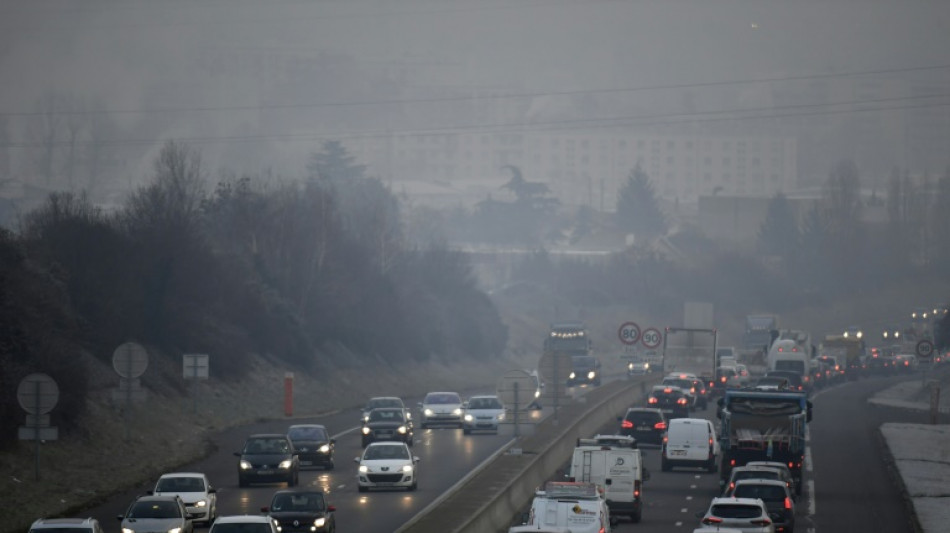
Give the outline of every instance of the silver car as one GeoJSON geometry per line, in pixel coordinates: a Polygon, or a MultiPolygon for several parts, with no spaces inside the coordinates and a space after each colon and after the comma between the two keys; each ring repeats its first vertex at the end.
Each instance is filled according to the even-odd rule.
{"type": "Polygon", "coordinates": [[[762,500],[749,498],[729,498],[714,498],[708,510],[702,517],[700,526],[733,529],[745,533],[775,533],[775,529],[765,504],[762,500]]]}
{"type": "Polygon", "coordinates": [[[124,514],[118,515],[117,519],[121,522],[121,533],[193,533],[193,515],[187,512],[181,498],[176,495],[148,495],[138,497],[128,508],[124,514]]]}
{"type": "Polygon", "coordinates": [[[500,424],[505,418],[505,407],[496,395],[486,395],[484,396],[473,396],[464,404],[463,425],[463,430],[464,434],[469,434],[473,431],[489,431],[497,433],[500,424]]]}
{"type": "Polygon", "coordinates": [[[462,401],[458,393],[454,392],[429,392],[420,404],[421,411],[420,424],[423,429],[431,425],[440,424],[447,424],[462,427],[463,423],[462,416],[462,401]]]}
{"type": "Polygon", "coordinates": [[[178,495],[184,503],[187,511],[193,515],[194,520],[210,525],[217,518],[216,497],[216,491],[205,474],[196,472],[178,472],[161,475],[151,493],[155,495],[178,495]]]}

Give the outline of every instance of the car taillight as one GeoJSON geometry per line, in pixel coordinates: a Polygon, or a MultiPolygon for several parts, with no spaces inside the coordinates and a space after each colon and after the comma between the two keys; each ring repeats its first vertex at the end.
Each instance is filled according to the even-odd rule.
{"type": "Polygon", "coordinates": [[[662,430],[667,429],[667,424],[664,422],[658,422],[654,425],[654,429],[662,430]]]}
{"type": "Polygon", "coordinates": [[[648,403],[653,404],[654,404],[658,403],[658,399],[655,397],[651,397],[648,399],[648,403]]]}
{"type": "Polygon", "coordinates": [[[641,481],[637,480],[634,485],[633,495],[636,499],[640,497],[641,487],[641,481]]]}
{"type": "Polygon", "coordinates": [[[634,425],[631,421],[625,420],[623,421],[622,422],[622,428],[627,429],[633,428],[635,426],[634,425]]]}
{"type": "Polygon", "coordinates": [[[788,465],[789,468],[792,469],[794,468],[794,462],[789,462],[788,465]]]}
{"type": "Polygon", "coordinates": [[[752,520],[750,523],[755,526],[767,526],[772,524],[771,520],[767,519],[760,519],[756,520],[752,520]]]}
{"type": "Polygon", "coordinates": [[[724,376],[720,378],[720,380],[722,383],[726,383],[727,379],[725,376],[724,376]]]}
{"type": "Polygon", "coordinates": [[[688,401],[684,398],[679,398],[677,401],[677,403],[681,405],[685,405],[687,402],[688,401]]]}
{"type": "Polygon", "coordinates": [[[730,462],[730,466],[733,467],[735,466],[736,462],[736,460],[735,459],[731,459],[730,462]]]}
{"type": "Polygon", "coordinates": [[[691,387],[690,392],[693,394],[695,394],[696,391],[695,387],[691,387]]]}
{"type": "Polygon", "coordinates": [[[717,524],[722,523],[722,519],[718,517],[712,516],[703,519],[702,522],[705,524],[717,524]]]}
{"type": "Polygon", "coordinates": [[[786,497],[784,501],[784,507],[786,510],[790,510],[792,509],[791,500],[789,497],[786,497]]]}

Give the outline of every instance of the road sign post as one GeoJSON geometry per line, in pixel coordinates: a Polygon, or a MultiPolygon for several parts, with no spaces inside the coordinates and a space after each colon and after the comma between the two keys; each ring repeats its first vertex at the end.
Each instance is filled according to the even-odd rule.
{"type": "Polygon", "coordinates": [[[198,394],[198,381],[201,379],[208,379],[209,375],[209,356],[206,354],[183,354],[183,375],[184,379],[190,379],[193,383],[193,413],[197,414],[198,394]]]}
{"type": "Polygon", "coordinates": [[[126,430],[126,440],[130,440],[130,414],[133,398],[137,400],[145,398],[144,389],[137,389],[138,379],[148,367],[148,354],[144,347],[137,343],[127,342],[117,347],[113,354],[113,368],[119,374],[121,378],[125,378],[125,384],[120,378],[120,392],[125,392],[125,409],[124,415],[126,430]],[[121,390],[124,385],[124,391],[121,390]]]}
{"type": "Polygon", "coordinates": [[[25,426],[19,427],[18,436],[20,440],[35,440],[35,480],[40,481],[40,448],[43,441],[50,440],[56,440],[58,436],[57,428],[49,425],[50,418],[48,414],[58,402],[59,394],[58,386],[49,375],[36,373],[26,376],[20,383],[17,389],[17,398],[21,407],[28,413],[25,426]]]}
{"type": "Polygon", "coordinates": [[[533,399],[538,386],[534,376],[523,370],[517,369],[506,372],[499,380],[496,385],[496,393],[500,400],[506,407],[511,405],[514,427],[514,436],[520,436],[519,423],[520,419],[519,415],[522,410],[528,408],[533,399]]]}

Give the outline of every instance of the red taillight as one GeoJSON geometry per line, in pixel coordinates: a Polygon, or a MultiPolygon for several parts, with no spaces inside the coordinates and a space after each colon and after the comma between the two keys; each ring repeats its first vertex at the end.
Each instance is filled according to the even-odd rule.
{"type": "Polygon", "coordinates": [[[677,401],[677,403],[681,405],[685,405],[687,402],[686,398],[679,398],[677,401]]]}
{"type": "Polygon", "coordinates": [[[720,378],[720,380],[722,383],[726,383],[727,379],[725,376],[724,376],[720,378]]]}
{"type": "Polygon", "coordinates": [[[791,510],[792,508],[791,499],[788,497],[786,497],[784,501],[784,508],[787,510],[791,510]]]}
{"type": "Polygon", "coordinates": [[[662,391],[665,393],[670,393],[672,392],[672,388],[671,387],[667,387],[662,391]]]}
{"type": "Polygon", "coordinates": [[[788,465],[789,468],[792,469],[794,468],[794,462],[789,462],[788,465]]]}
{"type": "Polygon", "coordinates": [[[714,516],[710,516],[703,519],[702,522],[705,524],[718,524],[722,522],[722,519],[714,516]]]}
{"type": "Polygon", "coordinates": [[[654,404],[658,403],[658,399],[654,397],[650,397],[648,400],[648,403],[653,404],[654,404]]]}
{"type": "Polygon", "coordinates": [[[627,429],[633,428],[635,426],[634,425],[631,421],[625,420],[622,423],[622,428],[627,429]]]}
{"type": "Polygon", "coordinates": [[[736,483],[732,482],[730,484],[730,492],[735,488],[735,484],[736,483]]]}
{"type": "Polygon", "coordinates": [[[907,366],[909,366],[909,361],[904,361],[904,365],[907,366]]]}
{"type": "Polygon", "coordinates": [[[654,429],[660,430],[664,430],[667,429],[667,424],[664,422],[658,422],[654,425],[654,429]]]}
{"type": "Polygon", "coordinates": [[[634,485],[633,495],[636,499],[640,497],[641,487],[641,481],[637,480],[634,485]]]}
{"type": "Polygon", "coordinates": [[[736,463],[735,459],[731,459],[733,460],[730,460],[730,466],[733,467],[734,467],[736,463]]]}
{"type": "Polygon", "coordinates": [[[695,394],[696,391],[695,387],[691,387],[690,392],[693,394],[695,394]]]}

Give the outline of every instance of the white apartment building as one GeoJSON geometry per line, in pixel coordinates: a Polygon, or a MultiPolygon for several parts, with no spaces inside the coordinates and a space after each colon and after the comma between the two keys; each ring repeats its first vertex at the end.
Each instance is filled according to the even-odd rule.
{"type": "Polygon", "coordinates": [[[794,138],[719,137],[569,132],[481,133],[462,132],[421,135],[399,135],[345,140],[345,146],[360,163],[368,166],[368,172],[397,187],[411,181],[447,184],[470,190],[479,184],[495,187],[511,178],[507,165],[517,166],[526,181],[544,182],[565,206],[588,206],[607,211],[615,210],[617,194],[638,162],[650,178],[659,197],[672,202],[695,204],[699,196],[715,194],[738,196],[770,197],[777,193],[793,190],[797,185],[796,142],[794,138]]]}

